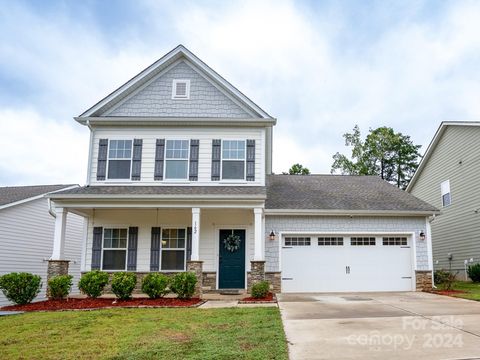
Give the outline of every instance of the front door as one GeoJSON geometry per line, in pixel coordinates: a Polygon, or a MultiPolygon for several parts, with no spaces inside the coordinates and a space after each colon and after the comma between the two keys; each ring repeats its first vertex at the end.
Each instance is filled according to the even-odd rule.
{"type": "Polygon", "coordinates": [[[245,230],[219,230],[219,289],[245,289],[245,245],[246,235],[245,230]]]}

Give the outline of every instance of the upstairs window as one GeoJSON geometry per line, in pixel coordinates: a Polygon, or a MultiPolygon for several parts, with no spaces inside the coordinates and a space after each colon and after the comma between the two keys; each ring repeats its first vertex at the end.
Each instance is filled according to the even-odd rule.
{"type": "Polygon", "coordinates": [[[132,140],[110,140],[109,148],[108,153],[108,179],[130,179],[132,156],[132,140]]]}
{"type": "Polygon", "coordinates": [[[188,178],[189,142],[189,140],[167,140],[165,149],[165,179],[176,180],[184,180],[188,178]]]}
{"type": "Polygon", "coordinates": [[[172,99],[189,99],[190,95],[190,80],[181,80],[175,79],[173,80],[172,89],[172,99]]]}
{"type": "Polygon", "coordinates": [[[222,146],[222,179],[231,180],[245,180],[245,164],[246,144],[245,140],[224,140],[222,146]]]}
{"type": "Polygon", "coordinates": [[[449,206],[451,203],[450,183],[449,180],[447,180],[443,182],[442,181],[441,186],[442,202],[442,206],[445,207],[449,206]]]}

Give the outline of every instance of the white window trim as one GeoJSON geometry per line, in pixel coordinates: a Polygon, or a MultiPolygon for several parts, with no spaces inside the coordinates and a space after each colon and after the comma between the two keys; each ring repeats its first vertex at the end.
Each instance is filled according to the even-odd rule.
{"type": "Polygon", "coordinates": [[[179,182],[184,183],[189,181],[190,173],[189,175],[190,165],[190,139],[180,138],[168,138],[170,139],[165,139],[164,154],[164,167],[163,171],[164,177],[164,183],[172,182],[173,183],[177,183],[179,182]],[[167,151],[167,141],[174,141],[177,140],[188,141],[187,150],[187,158],[185,159],[167,159],[166,155],[167,151]],[[178,160],[183,160],[187,161],[187,173],[186,178],[180,179],[176,179],[168,178],[166,169],[167,167],[167,162],[173,160],[173,161],[178,160]]]}
{"type": "Polygon", "coordinates": [[[452,203],[452,197],[451,193],[450,182],[449,180],[446,180],[441,183],[441,201],[442,207],[447,207],[451,205],[452,203]],[[450,201],[449,204],[445,205],[443,199],[445,195],[446,195],[449,194],[450,201]]]}
{"type": "Polygon", "coordinates": [[[104,182],[129,182],[131,181],[133,162],[133,147],[134,139],[132,138],[109,138],[108,140],[107,157],[106,172],[105,181],[101,181],[104,182]],[[121,140],[130,140],[132,143],[130,159],[130,169],[129,176],[128,178],[116,179],[111,179],[108,177],[110,160],[129,160],[126,158],[121,159],[113,158],[115,159],[110,159],[110,154],[111,142],[112,140],[116,141],[121,140]]]}
{"type": "Polygon", "coordinates": [[[246,182],[246,173],[247,167],[246,163],[247,153],[247,140],[245,139],[222,139],[220,152],[221,151],[220,172],[220,178],[222,182],[232,182],[230,183],[246,182]],[[237,161],[241,161],[241,159],[226,159],[224,160],[223,157],[224,141],[244,141],[245,144],[244,149],[244,160],[243,158],[244,166],[244,175],[243,179],[223,179],[223,161],[237,161]]]}
{"type": "Polygon", "coordinates": [[[167,227],[161,227],[160,236],[160,244],[159,265],[159,272],[163,272],[167,273],[172,272],[177,272],[186,271],[187,254],[187,250],[188,232],[187,227],[180,227],[171,226],[167,227]],[[162,269],[162,254],[164,250],[163,245],[163,230],[171,230],[169,229],[174,229],[178,230],[183,229],[185,230],[185,244],[184,248],[166,248],[165,251],[178,250],[183,250],[184,252],[184,268],[181,270],[166,270],[162,269]]]}
{"type": "Polygon", "coordinates": [[[175,100],[186,100],[190,99],[190,80],[188,79],[173,79],[172,86],[172,99],[175,100]],[[176,93],[176,88],[178,83],[185,83],[186,85],[186,96],[177,96],[176,93]]]}
{"type": "Polygon", "coordinates": [[[101,268],[100,266],[101,271],[110,272],[118,272],[127,271],[128,263],[127,265],[128,257],[129,233],[129,227],[121,226],[107,226],[102,228],[102,239],[101,264],[101,268]],[[123,269],[112,270],[112,269],[108,270],[104,270],[103,267],[104,254],[104,250],[125,250],[125,268],[123,269]],[[112,229],[126,230],[127,232],[127,239],[126,248],[105,248],[104,245],[104,238],[105,230],[107,229],[112,229]]]}

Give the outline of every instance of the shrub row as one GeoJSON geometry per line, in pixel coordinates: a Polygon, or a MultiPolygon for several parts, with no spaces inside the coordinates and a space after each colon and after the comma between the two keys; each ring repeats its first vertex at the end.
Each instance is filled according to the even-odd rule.
{"type": "MultiPolygon", "coordinates": [[[[162,297],[171,292],[176,294],[178,298],[184,299],[188,299],[192,297],[195,291],[195,286],[197,282],[196,276],[190,272],[182,272],[171,277],[158,273],[151,273],[145,276],[142,281],[142,291],[152,299],[162,297]]],[[[39,293],[42,287],[42,282],[40,276],[27,273],[10,273],[0,277],[0,288],[8,300],[16,304],[23,305],[31,302],[39,293]]],[[[109,273],[96,270],[85,273],[81,278],[78,284],[80,291],[91,298],[96,298],[100,296],[109,282],[109,273]]],[[[119,272],[113,274],[111,281],[111,288],[116,297],[121,300],[130,299],[137,282],[137,277],[135,273],[127,272],[119,272]]],[[[49,279],[48,284],[49,291],[48,297],[52,299],[63,299],[67,297],[71,291],[73,275],[60,275],[49,279]]]]}

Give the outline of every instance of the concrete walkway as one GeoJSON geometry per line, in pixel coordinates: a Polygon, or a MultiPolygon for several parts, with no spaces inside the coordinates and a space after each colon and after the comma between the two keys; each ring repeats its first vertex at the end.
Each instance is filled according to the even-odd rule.
{"type": "Polygon", "coordinates": [[[480,359],[480,302],[471,301],[424,293],[411,293],[321,294],[281,294],[277,296],[287,338],[291,359],[372,359],[480,359]]]}

